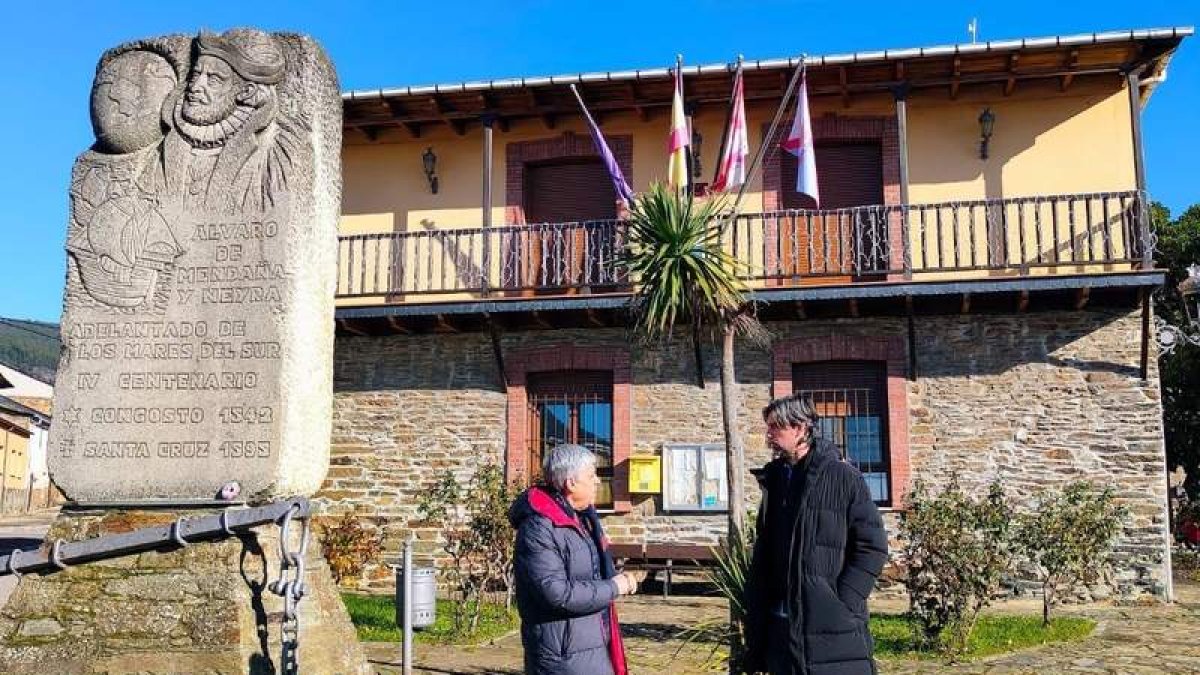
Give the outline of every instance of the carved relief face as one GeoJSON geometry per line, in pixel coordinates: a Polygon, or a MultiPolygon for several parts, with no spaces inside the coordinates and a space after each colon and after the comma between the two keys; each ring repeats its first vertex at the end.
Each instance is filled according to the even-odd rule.
{"type": "Polygon", "coordinates": [[[149,146],[161,139],[160,112],[164,101],[175,86],[175,72],[162,57],[151,52],[136,50],[121,55],[108,62],[98,73],[92,90],[91,105],[92,121],[99,148],[109,153],[127,153],[149,146]]]}
{"type": "Polygon", "coordinates": [[[214,124],[226,118],[235,110],[237,103],[237,96],[246,83],[225,61],[211,55],[202,55],[195,62],[190,73],[182,107],[183,116],[189,123],[205,125],[214,124]]]}

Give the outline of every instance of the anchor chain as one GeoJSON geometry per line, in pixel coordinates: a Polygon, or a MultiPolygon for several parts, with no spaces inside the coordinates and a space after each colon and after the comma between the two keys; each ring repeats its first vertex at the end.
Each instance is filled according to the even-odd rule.
{"type": "Polygon", "coordinates": [[[299,505],[295,505],[281,518],[279,538],[280,577],[269,585],[269,590],[284,599],[284,609],[281,628],[281,674],[293,675],[298,674],[300,634],[298,604],[308,591],[304,582],[305,560],[310,534],[310,519],[307,511],[303,511],[299,505]],[[299,519],[301,526],[298,549],[289,550],[292,521],[299,519]]]}

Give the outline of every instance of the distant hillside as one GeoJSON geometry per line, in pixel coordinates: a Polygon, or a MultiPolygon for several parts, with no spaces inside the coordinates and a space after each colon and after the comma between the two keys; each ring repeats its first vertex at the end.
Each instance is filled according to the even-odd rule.
{"type": "Polygon", "coordinates": [[[48,383],[53,384],[59,353],[58,325],[53,323],[30,321],[0,317],[0,361],[32,377],[48,383]]]}

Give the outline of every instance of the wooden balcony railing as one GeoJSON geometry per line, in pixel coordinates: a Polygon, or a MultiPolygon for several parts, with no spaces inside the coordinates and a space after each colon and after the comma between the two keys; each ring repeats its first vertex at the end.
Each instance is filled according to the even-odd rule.
{"type": "MultiPolygon", "coordinates": [[[[832,210],[788,210],[740,215],[726,227],[723,243],[744,266],[742,273],[750,287],[907,280],[961,275],[1082,273],[1152,268],[1154,238],[1144,196],[1128,191],[902,205],[881,205],[832,210]]],[[[337,297],[403,301],[406,296],[497,297],[628,291],[631,285],[614,264],[625,244],[626,228],[622,221],[579,222],[340,236],[337,297]]]]}

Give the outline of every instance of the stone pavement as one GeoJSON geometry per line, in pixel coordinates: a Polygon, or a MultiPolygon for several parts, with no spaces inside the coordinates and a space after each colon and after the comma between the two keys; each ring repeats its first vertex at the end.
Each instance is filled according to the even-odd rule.
{"type": "MultiPolygon", "coordinates": [[[[36,548],[40,545],[46,532],[57,513],[56,509],[24,514],[13,514],[0,517],[0,555],[4,555],[15,549],[28,550],[36,548]]],[[[0,576],[0,609],[4,606],[16,586],[17,580],[9,575],[0,576]]]]}
{"type": "MultiPolygon", "coordinates": [[[[1030,649],[964,664],[947,664],[937,661],[885,660],[880,663],[881,674],[911,675],[918,673],[1029,674],[1080,673],[1131,674],[1154,673],[1200,673],[1200,585],[1176,576],[1177,604],[1170,606],[1127,606],[1093,605],[1062,608],[1061,615],[1093,617],[1099,623],[1095,632],[1083,641],[1030,649]]],[[[714,598],[676,596],[667,601],[655,596],[637,596],[619,605],[632,674],[682,674],[725,671],[706,664],[707,648],[685,645],[676,635],[681,627],[721,618],[726,612],[724,603],[714,598]]],[[[522,658],[519,636],[512,634],[486,645],[470,647],[434,647],[417,644],[415,672],[429,674],[521,673],[522,658]]],[[[378,674],[400,673],[398,644],[368,643],[368,655],[378,674]]],[[[1040,614],[1040,602],[1025,600],[1003,604],[992,611],[1040,614]]],[[[887,600],[871,604],[874,610],[903,611],[902,602],[887,600]]]]}

